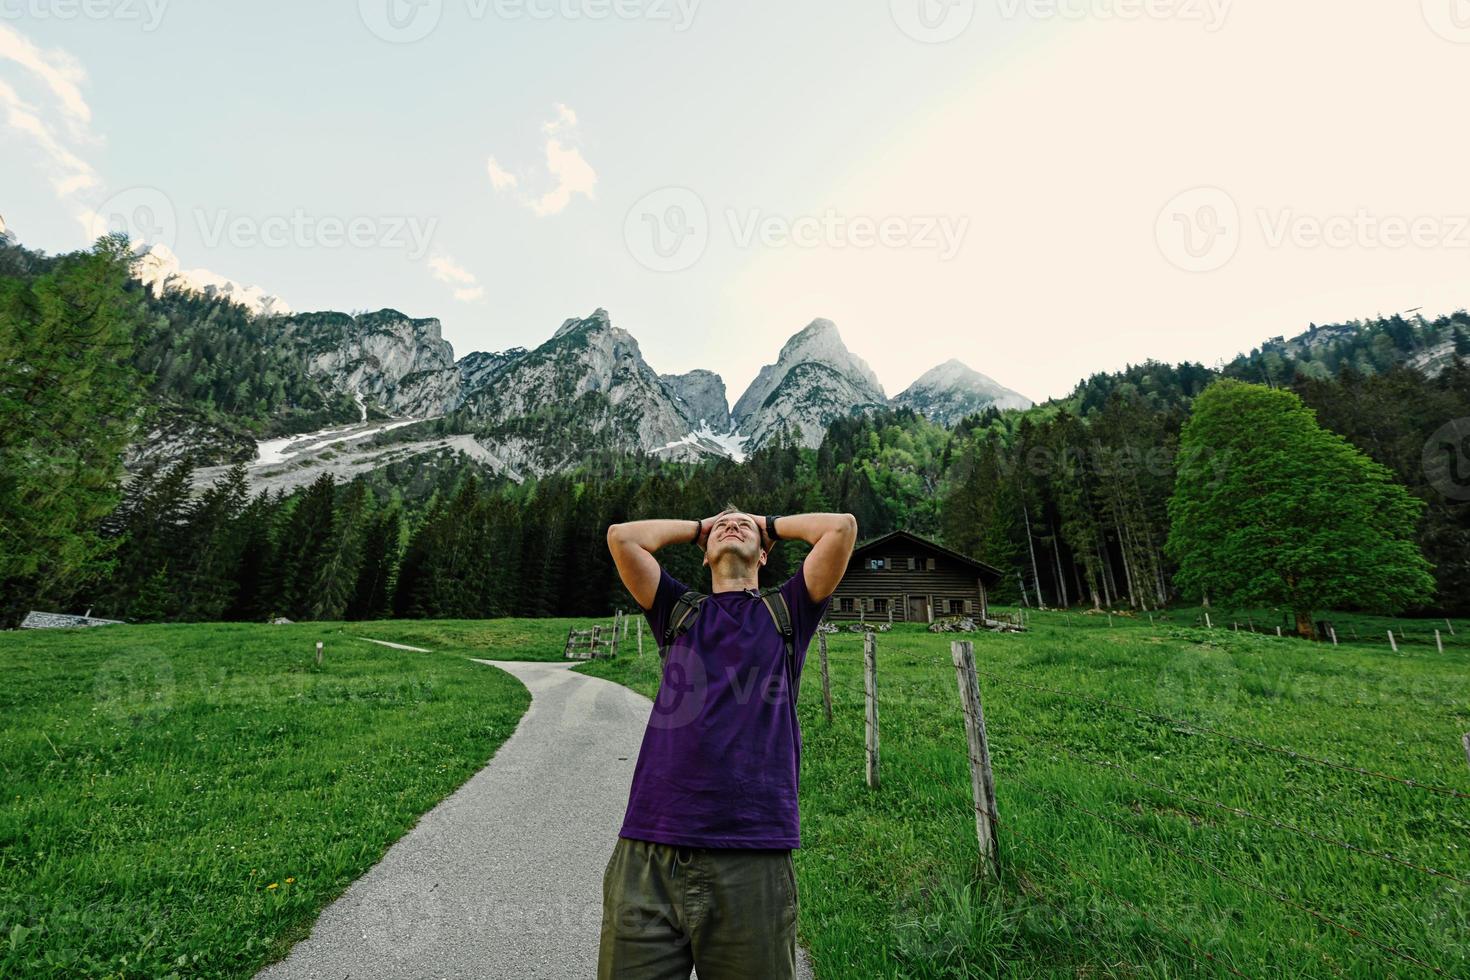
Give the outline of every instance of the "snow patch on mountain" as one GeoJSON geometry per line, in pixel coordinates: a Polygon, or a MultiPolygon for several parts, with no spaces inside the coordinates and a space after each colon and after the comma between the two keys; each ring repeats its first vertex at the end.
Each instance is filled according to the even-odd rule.
{"type": "Polygon", "coordinates": [[[169,292],[181,292],[228,300],[244,307],[256,315],[266,316],[291,314],[291,309],[280,297],[268,294],[261,287],[244,285],[205,269],[183,270],[177,256],[162,242],[151,245],[140,243],[135,249],[133,275],[158,298],[169,292]]]}

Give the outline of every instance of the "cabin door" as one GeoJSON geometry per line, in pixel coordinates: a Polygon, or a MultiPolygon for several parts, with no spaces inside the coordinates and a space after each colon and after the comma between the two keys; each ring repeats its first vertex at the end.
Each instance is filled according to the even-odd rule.
{"type": "Polygon", "coordinates": [[[908,599],[908,611],[907,620],[911,622],[928,622],[928,617],[926,611],[927,597],[910,595],[908,599]]]}

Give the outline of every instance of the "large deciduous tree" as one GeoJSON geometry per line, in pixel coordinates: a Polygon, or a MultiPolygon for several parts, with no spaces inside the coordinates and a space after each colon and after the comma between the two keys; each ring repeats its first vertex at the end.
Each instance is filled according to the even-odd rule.
{"type": "Polygon", "coordinates": [[[1208,593],[1214,602],[1237,606],[1274,603],[1294,610],[1299,635],[1315,639],[1314,610],[1349,607],[1395,612],[1433,596],[1431,569],[1416,543],[1416,525],[1424,504],[1393,481],[1390,471],[1317,423],[1316,414],[1293,393],[1228,379],[1217,382],[1200,395],[1182,432],[1175,488],[1167,508],[1172,522],[1166,550],[1180,565],[1175,581],[1186,594],[1208,593]]]}

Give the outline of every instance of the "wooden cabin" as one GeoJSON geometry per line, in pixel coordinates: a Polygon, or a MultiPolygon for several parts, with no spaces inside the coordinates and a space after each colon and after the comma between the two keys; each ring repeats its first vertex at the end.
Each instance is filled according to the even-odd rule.
{"type": "Polygon", "coordinates": [[[937,619],[953,615],[985,616],[988,609],[988,590],[999,582],[1002,574],[998,569],[900,529],[855,546],[846,573],[833,594],[826,619],[832,621],[865,619],[869,622],[885,621],[902,622],[931,623],[937,619]]]}

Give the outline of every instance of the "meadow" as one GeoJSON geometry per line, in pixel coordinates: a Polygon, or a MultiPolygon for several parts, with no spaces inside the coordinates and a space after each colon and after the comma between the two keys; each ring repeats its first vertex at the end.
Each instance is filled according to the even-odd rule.
{"type": "Polygon", "coordinates": [[[0,636],[0,756],[5,790],[0,802],[0,977],[248,977],[309,932],[318,913],[366,870],[428,810],[479,770],[513,731],[530,700],[524,687],[505,673],[461,658],[400,651],[351,638],[363,624],[200,624],[111,626],[84,630],[13,631],[0,636]],[[323,664],[315,665],[315,642],[324,640],[323,664]]]}
{"type": "MultiPolygon", "coordinates": [[[[903,623],[877,635],[880,747],[879,787],[865,785],[862,635],[845,631],[828,635],[833,719],[823,717],[817,641],[808,652],[798,709],[805,735],[801,791],[803,846],[797,853],[801,931],[819,978],[928,978],[1130,976],[1369,977],[1470,976],[1470,772],[1460,735],[1470,731],[1470,625],[1459,621],[1443,655],[1435,650],[1431,624],[1339,616],[1340,647],[1274,636],[1280,612],[1212,613],[1215,629],[1193,627],[1200,610],[1179,609],[1153,617],[1030,612],[1027,634],[937,634],[903,623]],[[1000,877],[994,884],[982,874],[951,640],[973,642],[996,781],[1000,877]],[[1408,628],[1408,642],[1391,654],[1385,633],[1395,626],[1408,628]],[[1383,642],[1344,643],[1342,635],[1353,630],[1383,642]],[[1246,632],[1247,619],[1271,629],[1271,636],[1246,632]]],[[[632,654],[578,668],[656,694],[657,657],[649,643],[642,661],[632,654]]]]}
{"type": "MultiPolygon", "coordinates": [[[[1031,612],[1026,634],[936,634],[903,623],[877,635],[881,746],[880,786],[865,785],[861,634],[827,634],[834,719],[823,717],[817,642],[809,650],[799,709],[804,734],[799,929],[820,978],[1470,976],[1470,771],[1459,737],[1470,730],[1470,624],[1459,620],[1440,655],[1429,623],[1336,617],[1341,647],[1273,636],[1279,612],[1212,613],[1215,629],[1195,627],[1200,610],[1178,609],[1153,617],[1031,612]],[[982,875],[951,640],[972,641],[996,771],[1000,880],[982,875]],[[1397,655],[1385,640],[1390,626],[1408,627],[1397,655]]],[[[0,976],[247,977],[309,932],[314,917],[426,812],[486,763],[529,704],[519,682],[467,658],[560,660],[567,629],[591,620],[512,620],[166,625],[0,635],[0,760],[7,790],[0,802],[0,976]],[[429,648],[432,655],[381,647],[358,636],[429,648]],[[326,641],[324,664],[315,665],[315,640],[326,641]]],[[[575,668],[655,695],[659,660],[647,630],[639,657],[634,619],[618,656],[575,668]]]]}

